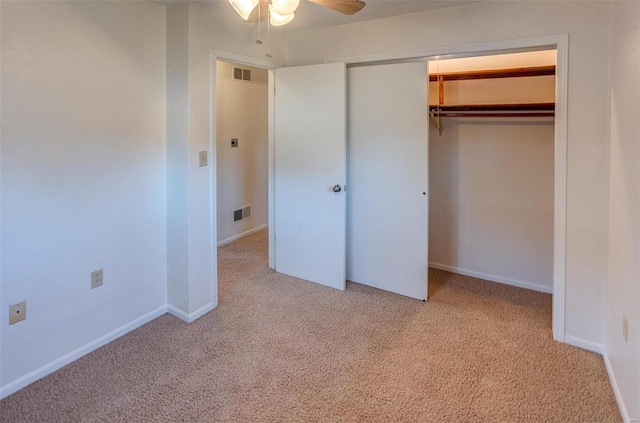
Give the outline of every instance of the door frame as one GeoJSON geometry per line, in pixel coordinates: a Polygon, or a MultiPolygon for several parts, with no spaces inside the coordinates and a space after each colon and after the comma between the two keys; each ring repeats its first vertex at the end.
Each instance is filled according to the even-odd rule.
{"type": "Polygon", "coordinates": [[[275,189],[275,150],[274,146],[275,140],[274,134],[275,86],[275,68],[279,66],[271,61],[220,50],[211,50],[210,57],[210,89],[211,93],[210,114],[211,118],[209,147],[210,153],[211,185],[212,189],[211,196],[212,211],[211,216],[211,237],[212,251],[214,255],[212,259],[213,291],[217,299],[218,288],[217,271],[217,150],[217,140],[216,133],[217,129],[216,106],[217,94],[216,89],[217,71],[216,64],[218,60],[236,64],[256,67],[267,70],[268,74],[268,229],[268,265],[270,269],[275,269],[275,203],[274,199],[275,189]]]}
{"type": "Polygon", "coordinates": [[[324,62],[345,62],[347,67],[422,61],[433,61],[441,59],[481,56],[497,54],[555,49],[557,54],[556,77],[554,140],[554,218],[553,241],[553,277],[552,300],[552,326],[553,338],[558,342],[568,343],[592,350],[591,346],[580,343],[565,334],[566,282],[566,251],[567,146],[568,74],[569,34],[553,35],[522,39],[506,40],[483,43],[437,47],[421,50],[416,50],[329,59],[324,62]]]}

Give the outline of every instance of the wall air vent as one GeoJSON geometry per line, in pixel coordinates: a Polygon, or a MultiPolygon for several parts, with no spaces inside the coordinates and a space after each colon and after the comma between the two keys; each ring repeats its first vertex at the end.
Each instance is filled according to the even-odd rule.
{"type": "Polygon", "coordinates": [[[245,219],[251,216],[251,206],[249,205],[247,206],[242,208],[242,213],[243,219],[245,219]]]}
{"type": "Polygon", "coordinates": [[[246,205],[239,209],[233,211],[234,219],[234,223],[237,222],[244,220],[250,217],[251,215],[251,205],[246,205]]]}
{"type": "Polygon", "coordinates": [[[238,209],[233,212],[234,217],[233,218],[234,222],[238,222],[238,221],[242,220],[242,209],[238,209]]]}
{"type": "Polygon", "coordinates": [[[233,80],[242,81],[251,81],[251,70],[237,67],[233,67],[233,80]]]}

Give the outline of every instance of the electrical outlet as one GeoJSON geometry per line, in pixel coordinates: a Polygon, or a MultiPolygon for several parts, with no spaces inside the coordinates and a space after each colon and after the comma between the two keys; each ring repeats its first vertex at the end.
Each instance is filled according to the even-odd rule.
{"type": "Polygon", "coordinates": [[[207,166],[208,162],[208,158],[207,151],[200,151],[199,154],[199,166],[202,167],[207,166]]]}
{"type": "Polygon", "coordinates": [[[22,301],[22,302],[15,304],[9,306],[9,324],[11,325],[26,319],[26,301],[22,301]]]}
{"type": "Polygon", "coordinates": [[[628,342],[628,321],[625,315],[623,313],[623,319],[622,324],[623,322],[622,330],[622,334],[625,341],[626,342],[628,342]]]}
{"type": "Polygon", "coordinates": [[[91,289],[94,289],[103,285],[103,269],[99,269],[91,273],[91,289]]]}

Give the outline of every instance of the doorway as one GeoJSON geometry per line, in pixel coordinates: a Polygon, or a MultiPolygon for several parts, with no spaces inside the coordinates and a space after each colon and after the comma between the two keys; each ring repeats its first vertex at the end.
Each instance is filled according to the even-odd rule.
{"type": "Polygon", "coordinates": [[[269,80],[268,69],[222,60],[216,60],[215,84],[216,88],[215,140],[216,176],[216,211],[217,247],[221,247],[232,242],[261,231],[267,231],[269,218],[268,195],[269,164],[268,153],[269,115],[268,111],[269,97],[268,92],[269,80]]]}

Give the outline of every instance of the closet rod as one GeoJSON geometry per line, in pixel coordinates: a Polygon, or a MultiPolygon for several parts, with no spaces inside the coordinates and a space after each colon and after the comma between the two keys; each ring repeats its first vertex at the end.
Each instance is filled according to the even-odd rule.
{"type": "Polygon", "coordinates": [[[437,81],[440,76],[444,81],[465,80],[503,78],[541,76],[555,75],[556,65],[551,65],[549,66],[545,66],[518,68],[487,70],[472,71],[432,74],[428,77],[430,81],[437,81]]]}
{"type": "Polygon", "coordinates": [[[432,117],[554,117],[555,103],[517,103],[515,104],[488,104],[466,105],[433,105],[429,107],[429,112],[432,117]]]}
{"type": "Polygon", "coordinates": [[[492,113],[472,112],[442,112],[438,114],[436,112],[432,112],[432,117],[442,117],[440,118],[449,117],[554,117],[556,113],[552,112],[548,112],[530,113],[526,112],[518,113],[510,113],[496,112],[492,113]]]}
{"type": "Polygon", "coordinates": [[[444,112],[475,112],[498,111],[521,111],[525,112],[532,111],[555,111],[555,103],[508,103],[506,104],[477,104],[455,105],[430,105],[430,112],[436,112],[439,110],[441,114],[444,112]]]}

